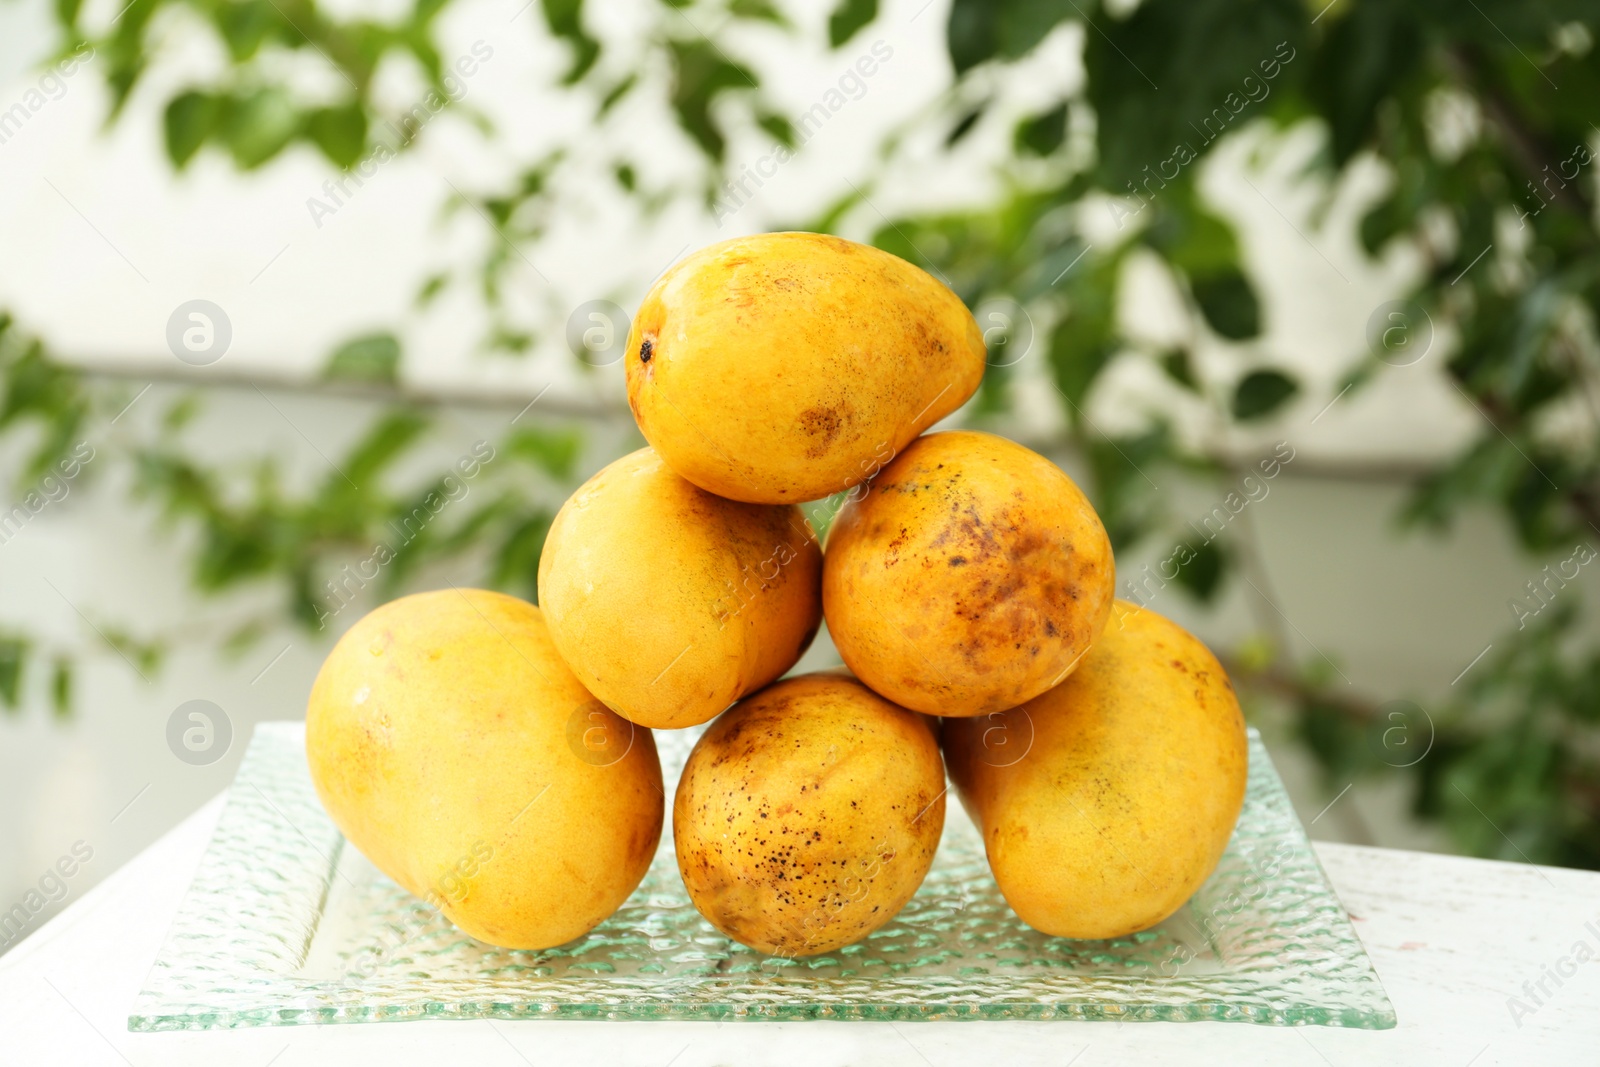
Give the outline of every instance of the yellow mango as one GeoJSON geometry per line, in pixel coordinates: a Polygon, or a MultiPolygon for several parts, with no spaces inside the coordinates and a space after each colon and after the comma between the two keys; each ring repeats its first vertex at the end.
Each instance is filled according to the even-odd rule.
{"type": "Polygon", "coordinates": [[[1121,937],[1157,925],[1184,904],[1216,868],[1238,819],[1246,789],[1248,756],[1245,727],[1236,696],[1222,666],[1199,640],[1156,613],[1118,600],[1116,615],[1078,669],[1061,685],[1017,708],[982,717],[944,722],[942,741],[952,783],[982,833],[990,865],[1003,896],[1025,923],[1050,935],[1089,939],[1121,937]]]}
{"type": "Polygon", "coordinates": [[[797,503],[830,495],[870,478],[886,461],[929,426],[957,409],[977,388],[985,367],[984,339],[967,308],[948,288],[914,265],[881,250],[823,234],[770,233],[724,241],[692,254],[668,270],[646,295],[633,321],[625,357],[628,400],[642,433],[676,472],[709,492],[737,500],[760,503],[797,503]]]}
{"type": "Polygon", "coordinates": [[[793,505],[760,505],[730,501],[699,489],[670,470],[652,448],[645,448],[607,466],[573,494],[552,522],[539,566],[538,591],[553,642],[582,684],[619,715],[648,728],[677,728],[703,723],[794,666],[820,627],[821,550],[802,512],[793,505]]]}
{"type": "Polygon", "coordinates": [[[920,437],[841,508],[827,534],[822,596],[829,632],[845,664],[867,685],[904,708],[939,716],[974,716],[1015,707],[1066,678],[1106,624],[1114,594],[1114,564],[1109,539],[1096,513],[1074,482],[1056,464],[1007,439],[971,431],[948,431],[920,437]]]}
{"type": "Polygon", "coordinates": [[[610,916],[640,883],[659,842],[664,811],[661,771],[652,735],[605,710],[573,677],[552,646],[538,608],[518,599],[484,590],[451,589],[399,598],[362,617],[337,643],[315,679],[306,713],[306,747],[312,780],[329,816],[351,843],[402,887],[432,903],[467,934],[502,948],[542,949],[572,941],[610,916]]]}
{"type": "Polygon", "coordinates": [[[742,701],[711,725],[692,751],[678,785],[673,808],[674,845],[682,877],[697,910],[722,933],[761,952],[789,957],[816,955],[859,940],[892,919],[915,893],[932,863],[944,822],[944,774],[934,733],[923,718],[887,702],[844,673],[827,672],[786,679],[742,701]]]}

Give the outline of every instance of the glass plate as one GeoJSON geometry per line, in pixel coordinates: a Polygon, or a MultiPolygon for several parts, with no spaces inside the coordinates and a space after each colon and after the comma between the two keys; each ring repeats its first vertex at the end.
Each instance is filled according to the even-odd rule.
{"type": "MultiPolygon", "coordinates": [[[[1315,1024],[1380,1029],[1396,1026],[1395,1014],[1359,940],[1309,846],[1259,737],[1251,730],[1249,785],[1242,817],[1218,870],[1180,912],[1157,928],[1113,941],[1076,941],[1045,936],[1025,926],[1005,904],[987,868],[980,836],[958,803],[950,803],[941,847],[922,889],[895,920],[863,941],[826,956],[792,961],[763,955],[722,937],[694,911],[677,873],[669,827],[644,883],[612,918],[575,943],[545,951],[507,951],[476,942],[376,870],[342,838],[324,813],[308,777],[301,722],[258,725],[210,845],[128,1021],[134,1031],[437,1018],[994,1020],[1003,1019],[1218,1020],[1277,1025],[1315,1024]]],[[[674,782],[698,731],[657,732],[667,782],[674,782]]]]}

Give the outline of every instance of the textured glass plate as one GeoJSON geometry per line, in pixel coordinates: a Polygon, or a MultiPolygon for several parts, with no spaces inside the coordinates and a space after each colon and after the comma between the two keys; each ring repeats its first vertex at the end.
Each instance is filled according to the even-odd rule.
{"type": "MultiPolygon", "coordinates": [[[[669,826],[646,880],[614,916],[578,942],[544,952],[502,950],[474,941],[376,870],[332,827],[309,782],[300,722],[258,726],[212,841],[128,1021],[134,1031],[437,1018],[996,1020],[1000,1019],[1220,1020],[1280,1025],[1317,1024],[1379,1029],[1396,1025],[1392,1008],[1342,907],[1325,879],[1258,736],[1251,732],[1249,788],[1241,820],[1218,870],[1182,911],[1156,929],[1112,941],[1077,941],[1048,937],[1025,926],[1004,903],[987,868],[980,837],[958,803],[950,803],[941,848],[924,886],[895,920],[862,942],[812,960],[782,960],[749,950],[715,932],[691,907],[676,869],[669,826]]],[[[674,782],[694,737],[682,731],[656,734],[668,783],[674,782]]]]}

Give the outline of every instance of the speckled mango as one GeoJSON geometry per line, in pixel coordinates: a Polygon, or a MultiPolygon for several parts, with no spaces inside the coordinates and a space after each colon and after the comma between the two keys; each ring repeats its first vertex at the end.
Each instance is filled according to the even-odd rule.
{"type": "Polygon", "coordinates": [[[639,884],[659,843],[665,806],[661,772],[652,734],[608,712],[580,685],[555,652],[538,608],[516,598],[482,590],[452,589],[409,596],[386,604],[355,623],[329,654],[312,687],[306,715],[306,750],[313,783],[330,817],[352,845],[401,886],[433,904],[467,934],[499,947],[546,949],[580,937],[613,913],[639,884]]]}
{"type": "Polygon", "coordinates": [[[632,323],[625,359],[628,400],[642,433],[675,471],[703,489],[731,499],[761,503],[798,503],[834,494],[868,478],[918,434],[958,408],[977,388],[985,367],[985,342],[970,312],[948,288],[917,267],[887,252],[836,237],[810,233],[771,233],[728,240],[700,250],[669,269],[648,292],[632,323]]]}
{"type": "Polygon", "coordinates": [[[892,919],[915,893],[931,866],[944,822],[944,774],[935,736],[926,720],[879,697],[843,672],[824,672],[784,680],[739,703],[711,725],[692,750],[679,783],[673,807],[674,846],[681,874],[694,905],[709,922],[729,937],[765,953],[789,957],[815,955],[858,941],[892,919]]]}
{"type": "Polygon", "coordinates": [[[1107,623],[1114,595],[1114,563],[1107,533],[1085,495],[1056,464],[1007,439],[972,431],[948,431],[920,437],[840,509],[827,535],[822,598],[829,632],[845,664],[860,679],[889,700],[916,711],[946,717],[982,715],[1020,705],[1065,679],[1107,623]]]}
{"type": "Polygon", "coordinates": [[[575,492],[553,520],[540,561],[537,589],[553,641],[582,684],[622,717],[651,728],[679,728],[703,723],[791,668],[811,643],[820,625],[821,549],[802,511],[796,506],[755,505],[728,500],[703,491],[668,469],[654,449],[646,448],[609,464],[575,492]]]}
{"type": "Polygon", "coordinates": [[[1061,685],[1015,709],[979,718],[945,721],[941,737],[950,775],[963,804],[982,832],[990,865],[1003,896],[1025,923],[1047,934],[1074,938],[1115,938],[1143,930],[1164,921],[1188,900],[1217,866],[1240,813],[1247,783],[1247,740],[1239,704],[1222,666],[1199,640],[1156,613],[1118,600],[1116,614],[1079,668],[1061,685]]]}

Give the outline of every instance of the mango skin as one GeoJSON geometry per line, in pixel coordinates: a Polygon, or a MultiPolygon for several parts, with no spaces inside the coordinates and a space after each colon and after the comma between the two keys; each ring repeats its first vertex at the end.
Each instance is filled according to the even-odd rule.
{"type": "Polygon", "coordinates": [[[1118,600],[1117,614],[1079,668],[1064,683],[1021,707],[986,717],[945,721],[942,741],[951,779],[964,806],[982,831],[991,868],[1004,897],[1025,923],[1049,935],[1086,939],[1115,938],[1150,928],[1172,915],[1196,892],[1217,866],[1237,821],[1246,790],[1248,757],[1245,727],[1236,696],[1222,666],[1200,641],[1162,616],[1118,600]]]}
{"type": "Polygon", "coordinates": [[[648,728],[679,728],[706,722],[742,697],[784,674],[806,650],[820,626],[821,547],[799,507],[744,504],[709,494],[674,474],[653,449],[645,448],[607,466],[571,495],[551,525],[540,562],[537,590],[554,643],[581,683],[617,714],[648,728]]]}
{"type": "Polygon", "coordinates": [[[934,733],[925,719],[889,703],[840,671],[787,678],[745,700],[714,722],[694,747],[678,785],[673,808],[674,843],[680,871],[695,907],[712,925],[735,940],[768,954],[790,957],[822,954],[863,938],[892,919],[919,888],[931,865],[945,822],[944,774],[934,733]]]}
{"type": "Polygon", "coordinates": [[[980,383],[987,360],[983,338],[970,312],[949,289],[919,268],[886,252],[839,238],[811,233],[771,233],[727,240],[696,252],[669,269],[648,292],[632,323],[625,360],[628,400],[641,431],[674,470],[703,489],[731,499],[759,503],[797,503],[824,497],[864,481],[921,432],[962,405],[980,383]]]}
{"type": "Polygon", "coordinates": [[[947,431],[920,437],[872,480],[865,493],[844,503],[827,535],[822,598],[829,631],[845,664],[856,676],[891,701],[920,712],[945,717],[977,716],[1015,707],[1066,678],[1107,623],[1114,595],[1114,562],[1108,536],[1092,506],[1068,476],[1049,460],[1002,437],[971,431],[947,431]]]}
{"type": "Polygon", "coordinates": [[[402,887],[434,904],[463,931],[482,941],[505,948],[540,949],[571,942],[610,916],[641,882],[659,842],[664,811],[661,771],[652,735],[604,711],[568,671],[549,640],[539,609],[516,598],[482,590],[453,589],[402,597],[362,617],[337,643],[314,681],[307,709],[306,745],[312,780],[330,817],[350,842],[402,887]]]}

